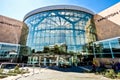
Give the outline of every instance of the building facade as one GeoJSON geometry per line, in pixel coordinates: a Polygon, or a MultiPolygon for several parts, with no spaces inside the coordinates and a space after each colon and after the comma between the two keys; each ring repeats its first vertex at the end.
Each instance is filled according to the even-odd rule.
{"type": "Polygon", "coordinates": [[[96,41],[95,27],[94,26],[92,22],[92,20],[94,13],[91,11],[87,9],[81,7],[68,5],[58,5],[54,6],[49,6],[37,9],[30,12],[24,17],[24,21],[27,25],[29,28],[29,32],[27,40],[27,46],[31,47],[31,48],[36,50],[34,51],[43,51],[44,47],[47,46],[60,45],[64,44],[67,45],[67,51],[70,52],[68,51],[78,52],[82,52],[83,50],[83,46],[87,43],[91,42],[96,41]]]}
{"type": "Polygon", "coordinates": [[[107,9],[106,9],[99,13],[94,16],[94,20],[96,29],[97,37],[98,41],[96,42],[94,42],[94,48],[93,46],[94,52],[95,57],[100,58],[115,58],[120,57],[119,54],[120,56],[119,52],[120,54],[120,17],[119,19],[120,15],[120,2],[112,6],[107,9]]]}
{"type": "Polygon", "coordinates": [[[26,24],[23,23],[23,22],[10,18],[0,15],[0,42],[11,43],[16,44],[20,44],[25,45],[26,44],[26,40],[28,31],[28,29],[26,25],[26,24]]]}
{"type": "Polygon", "coordinates": [[[25,23],[22,22],[14,19],[10,18],[0,15],[0,62],[10,61],[13,62],[17,62],[17,60],[19,56],[19,55],[23,54],[23,52],[25,53],[23,49],[25,49],[25,47],[26,47],[26,50],[29,48],[24,45],[26,45],[27,34],[28,32],[28,28],[25,23]]]}
{"type": "Polygon", "coordinates": [[[7,61],[12,62],[16,60],[17,61],[19,50],[20,52],[20,45],[19,44],[7,43],[0,42],[0,62],[9,62],[7,61]]]}
{"type": "Polygon", "coordinates": [[[97,36],[98,40],[102,40],[111,38],[118,37],[120,36],[120,17],[119,19],[120,15],[120,2],[110,7],[95,15],[94,16],[94,20],[96,28],[97,36]]]}
{"type": "Polygon", "coordinates": [[[93,50],[94,48],[94,54],[96,58],[119,58],[120,56],[120,37],[114,37],[116,38],[104,39],[106,40],[97,41],[93,43],[94,45],[93,50]]]}

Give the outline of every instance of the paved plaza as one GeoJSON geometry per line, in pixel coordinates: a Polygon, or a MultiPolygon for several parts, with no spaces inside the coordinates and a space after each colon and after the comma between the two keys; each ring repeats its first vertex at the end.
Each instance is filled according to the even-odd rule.
{"type": "Polygon", "coordinates": [[[79,70],[78,69],[77,67],[76,69],[74,68],[64,69],[62,68],[58,70],[56,69],[41,68],[33,68],[35,69],[31,68],[30,69],[30,73],[28,74],[20,75],[12,77],[12,76],[1,80],[112,80],[107,78],[106,78],[101,75],[96,75],[93,73],[86,73],[82,72],[82,69],[83,68],[79,68],[79,70]],[[79,71],[77,72],[76,73],[77,70],[79,71]],[[79,72],[80,70],[81,72],[79,72]]]}

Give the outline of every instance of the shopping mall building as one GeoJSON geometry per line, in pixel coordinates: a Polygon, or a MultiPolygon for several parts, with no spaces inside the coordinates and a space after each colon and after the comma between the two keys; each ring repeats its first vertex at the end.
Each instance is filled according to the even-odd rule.
{"type": "Polygon", "coordinates": [[[82,51],[82,46],[89,42],[94,41],[96,40],[96,36],[94,30],[91,33],[89,29],[94,29],[94,27],[92,21],[94,13],[91,11],[87,9],[80,7],[76,6],[64,5],[58,5],[56,6],[50,6],[37,9],[30,12],[25,16],[24,21],[28,26],[29,28],[29,32],[27,40],[27,46],[29,46],[36,51],[42,51],[44,48],[44,46],[49,46],[57,44],[57,45],[66,44],[67,46],[67,50],[69,51],[73,51],[78,52],[82,51]]]}
{"type": "MultiPolygon", "coordinates": [[[[57,64],[60,58],[58,55],[60,54],[62,54],[57,51],[56,51],[57,55],[56,55],[51,56],[52,53],[56,53],[53,51],[57,50],[57,49],[62,51],[64,53],[70,53],[86,55],[93,55],[96,57],[106,57],[106,55],[110,55],[108,57],[114,58],[119,55],[120,51],[120,4],[119,2],[111,7],[97,14],[96,14],[90,10],[87,9],[82,7],[70,5],[56,5],[44,7],[34,10],[25,15],[23,22],[27,24],[28,28],[28,34],[26,44],[26,46],[30,47],[33,53],[32,57],[31,54],[28,59],[30,59],[28,61],[30,64],[32,59],[32,62],[35,61],[35,63],[41,62],[45,65],[48,63],[53,63],[55,62],[57,64]],[[41,61],[41,57],[40,58],[38,54],[33,54],[35,53],[43,53],[40,55],[43,59],[41,61]],[[45,55],[44,56],[44,52],[50,54],[45,55]],[[62,45],[62,48],[64,44],[64,51],[61,47],[62,45]],[[53,57],[55,57],[54,60],[53,59],[52,61],[53,57]],[[33,58],[34,56],[34,60],[33,58]]],[[[71,62],[72,58],[70,56],[68,57],[71,62]]],[[[6,39],[7,38],[2,38],[2,40],[6,39]]],[[[22,37],[18,39],[20,40],[22,37]]]]}
{"type": "Polygon", "coordinates": [[[0,15],[0,62],[17,62],[21,61],[20,62],[24,60],[22,60],[23,56],[22,55],[25,51],[26,49],[26,52],[28,48],[29,47],[25,46],[27,38],[28,30],[28,28],[26,24],[20,21],[10,18],[0,15]],[[22,58],[19,57],[22,56],[22,58]]]}
{"type": "Polygon", "coordinates": [[[110,7],[107,9],[95,15],[94,16],[94,20],[96,28],[97,40],[98,41],[94,42],[94,46],[93,50],[94,50],[95,57],[102,57],[115,58],[120,57],[120,2],[116,4],[111,7],[110,7]]]}

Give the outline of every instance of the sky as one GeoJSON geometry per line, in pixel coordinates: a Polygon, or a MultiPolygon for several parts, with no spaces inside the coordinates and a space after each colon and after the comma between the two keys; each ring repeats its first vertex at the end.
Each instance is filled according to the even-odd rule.
{"type": "Polygon", "coordinates": [[[120,2],[120,0],[0,0],[0,15],[6,16],[12,18],[22,21],[23,21],[24,16],[29,12],[35,9],[42,7],[53,5],[74,5],[82,7],[89,9],[95,13],[96,14],[104,10],[117,3],[120,2]]]}

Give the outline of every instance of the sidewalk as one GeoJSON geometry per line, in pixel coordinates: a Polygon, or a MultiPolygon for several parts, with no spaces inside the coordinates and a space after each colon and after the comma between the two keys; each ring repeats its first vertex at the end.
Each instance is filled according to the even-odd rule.
{"type": "Polygon", "coordinates": [[[27,77],[23,77],[18,79],[19,80],[112,80],[107,78],[106,78],[101,75],[96,75],[93,73],[84,73],[70,72],[66,72],[54,70],[44,68],[42,69],[41,70],[38,74],[31,75],[27,77]]]}
{"type": "MultiPolygon", "coordinates": [[[[29,68],[30,72],[31,73],[15,76],[11,76],[0,80],[112,80],[107,78],[106,78],[101,75],[96,75],[93,73],[83,73],[81,72],[77,73],[79,72],[75,72],[65,71],[67,72],[62,71],[54,70],[46,68],[29,68]]],[[[82,68],[88,70],[85,68],[81,67],[78,69],[82,68]]],[[[75,69],[74,67],[73,69],[75,69]]]]}

